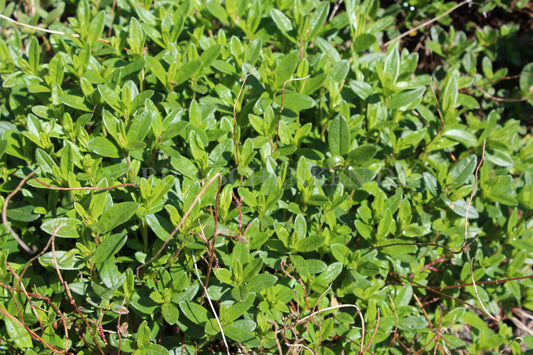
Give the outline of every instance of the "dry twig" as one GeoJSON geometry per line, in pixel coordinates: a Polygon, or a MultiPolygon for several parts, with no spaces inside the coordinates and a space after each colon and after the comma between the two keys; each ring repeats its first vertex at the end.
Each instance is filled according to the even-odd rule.
{"type": "Polygon", "coordinates": [[[147,265],[154,261],[161,253],[170,241],[176,234],[184,223],[194,207],[199,201],[201,197],[206,191],[213,182],[218,179],[221,175],[220,173],[216,173],[204,186],[200,192],[193,201],[184,215],[178,224],[170,234],[156,253],[152,258],[143,264],[137,267],[136,270],[137,277],[139,280],[139,271],[147,265]]]}
{"type": "Polygon", "coordinates": [[[4,224],[10,233],[17,242],[22,249],[31,254],[33,254],[37,251],[37,247],[35,245],[31,248],[24,242],[10,226],[7,219],[7,210],[10,199],[20,191],[24,185],[29,179],[35,175],[35,171],[33,171],[22,179],[18,185],[11,193],[6,196],[4,204],[2,210],[2,219],[4,224]]]}
{"type": "Polygon", "coordinates": [[[220,329],[221,335],[226,348],[227,354],[230,355],[229,345],[228,345],[224,332],[223,328],[217,315],[216,311],[206,288],[204,284],[201,279],[197,266],[196,258],[195,257],[194,252],[192,252],[192,256],[194,264],[195,271],[199,282],[203,289],[213,314],[220,329]]]}

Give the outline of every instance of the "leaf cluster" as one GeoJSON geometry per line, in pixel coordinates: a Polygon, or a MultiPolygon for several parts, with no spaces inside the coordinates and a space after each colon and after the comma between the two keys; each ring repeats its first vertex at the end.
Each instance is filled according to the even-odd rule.
{"type": "MultiPolygon", "coordinates": [[[[387,6],[376,0],[334,2],[307,0],[152,1],[148,0],[58,1],[0,4],[0,12],[23,23],[56,31],[48,33],[0,19],[0,172],[4,223],[0,228],[0,293],[0,346],[12,353],[133,353],[137,354],[250,353],[407,353],[463,351],[471,354],[523,349],[511,321],[518,311],[533,310],[530,268],[533,249],[533,145],[530,131],[533,79],[533,60],[512,43],[514,38],[528,39],[513,22],[497,28],[477,26],[474,37],[454,28],[448,16],[422,30],[438,65],[425,71],[418,50],[408,50],[400,39],[384,44],[401,33],[394,21],[403,9],[398,5],[387,6]],[[41,252],[32,259],[13,235],[41,252]],[[22,186],[20,181],[31,173],[36,174],[22,186]]],[[[440,15],[456,4],[410,0],[421,18],[440,15]]],[[[495,5],[509,9],[508,0],[483,4],[480,11],[492,11],[495,5]]],[[[522,343],[532,345],[532,336],[522,336],[522,343]]]]}

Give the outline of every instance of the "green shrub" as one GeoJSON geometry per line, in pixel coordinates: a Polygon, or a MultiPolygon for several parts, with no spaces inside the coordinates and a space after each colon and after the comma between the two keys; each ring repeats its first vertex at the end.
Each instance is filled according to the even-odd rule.
{"type": "MultiPolygon", "coordinates": [[[[45,354],[52,352],[161,354],[226,353],[409,353],[462,351],[474,354],[509,350],[518,354],[533,341],[530,335],[521,336],[509,320],[517,320],[516,309],[533,309],[530,269],[533,247],[533,144],[530,137],[533,72],[532,55],[516,43],[531,41],[531,35],[517,24],[455,28],[448,13],[456,3],[417,1],[386,6],[374,0],[337,2],[288,0],[218,1],[57,1],[0,4],[1,13],[33,28],[2,19],[0,43],[0,165],[4,225],[0,226],[1,293],[0,346],[8,353],[45,354]],[[419,50],[410,51],[395,37],[429,17],[439,16],[439,20],[416,30],[421,42],[433,56],[420,58],[419,50]],[[394,24],[399,15],[406,19],[407,28],[394,24]],[[419,63],[435,63],[428,71],[419,63]]],[[[512,4],[505,0],[473,5],[485,13],[499,6],[509,11],[512,4]]]]}

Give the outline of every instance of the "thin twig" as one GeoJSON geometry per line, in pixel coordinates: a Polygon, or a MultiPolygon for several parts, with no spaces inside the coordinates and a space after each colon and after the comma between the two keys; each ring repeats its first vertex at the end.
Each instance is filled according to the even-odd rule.
{"type": "Polygon", "coordinates": [[[49,344],[42,338],[18,319],[5,310],[3,306],[0,306],[0,313],[1,313],[8,318],[19,325],[19,326],[24,328],[29,334],[32,338],[40,342],[46,346],[48,348],[55,353],[66,354],[70,354],[70,353],[62,349],[57,348],[49,344]]]}
{"type": "Polygon", "coordinates": [[[363,354],[365,354],[368,350],[377,333],[379,327],[380,317],[380,311],[378,307],[377,312],[377,318],[376,325],[374,329],[373,333],[369,342],[365,347],[363,354]]]}
{"type": "Polygon", "coordinates": [[[401,278],[405,280],[419,288],[423,288],[434,293],[445,297],[450,298],[465,305],[474,309],[478,311],[483,312],[480,308],[461,299],[444,293],[434,288],[428,286],[422,285],[421,284],[409,279],[409,278],[402,276],[398,276],[401,278]]]}
{"type": "Polygon", "coordinates": [[[274,335],[276,343],[278,350],[279,355],[283,355],[283,353],[281,345],[277,336],[278,332],[279,334],[279,329],[277,323],[271,320],[268,320],[268,322],[274,325],[274,329],[275,329],[274,335]]]}
{"type": "MultiPolygon", "coordinates": [[[[117,324],[117,328],[118,346],[118,355],[120,355],[121,351],[122,339],[122,333],[121,318],[122,312],[118,314],[117,324]]],[[[123,298],[122,306],[123,308],[126,301],[126,297],[123,298]]],[[[128,324],[126,323],[125,323],[126,325],[128,324]]]]}
{"type": "Polygon", "coordinates": [[[204,186],[200,192],[196,197],[178,224],[170,234],[156,253],[150,260],[143,264],[137,267],[136,270],[137,277],[139,280],[139,271],[147,265],[154,261],[161,253],[170,241],[176,234],[186,220],[188,216],[191,212],[194,207],[199,201],[201,197],[206,191],[213,182],[221,176],[221,173],[216,173],[204,186]]]}
{"type": "Polygon", "coordinates": [[[33,171],[22,179],[18,185],[11,193],[6,196],[4,204],[2,208],[2,219],[4,224],[10,233],[17,242],[22,249],[31,254],[34,254],[37,250],[37,246],[34,245],[31,249],[16,233],[10,226],[7,219],[7,212],[8,206],[10,199],[20,191],[24,185],[31,177],[35,175],[35,171],[33,171]]]}
{"type": "Polygon", "coordinates": [[[290,348],[293,347],[300,347],[310,352],[311,354],[316,355],[318,354],[315,351],[308,347],[302,344],[292,344],[286,343],[285,345],[290,348]]]}
{"type": "MultiPolygon", "coordinates": [[[[20,26],[30,28],[35,30],[52,34],[64,35],[70,35],[76,38],[80,38],[80,35],[75,33],[68,33],[60,31],[52,30],[47,29],[30,25],[19,22],[4,15],[0,14],[0,18],[16,24],[20,26]]],[[[108,44],[111,42],[109,41],[98,37],[98,41],[103,42],[108,44]]]]}
{"type": "MultiPolygon", "coordinates": [[[[65,318],[62,313],[60,309],[52,302],[50,298],[41,295],[28,292],[28,295],[32,297],[40,299],[46,301],[57,313],[60,317],[62,321],[65,333],[65,353],[67,352],[66,350],[68,347],[68,330],[65,318]]],[[[20,293],[23,291],[21,290],[16,288],[5,284],[0,282],[0,286],[6,289],[15,291],[20,293]]]]}
{"type": "MultiPolygon", "coordinates": [[[[18,276],[8,262],[5,262],[5,264],[9,269],[13,276],[17,281],[17,284],[20,285],[21,289],[27,300],[30,305],[31,309],[38,321],[40,326],[40,327],[44,326],[35,308],[35,305],[31,299],[24,285],[21,281],[21,277],[18,276]]],[[[18,309],[18,305],[15,298],[13,298],[13,302],[14,300],[18,309]]],[[[13,293],[14,295],[14,291],[12,291],[13,293]]]]}
{"type": "Polygon", "coordinates": [[[532,96],[524,98],[516,99],[507,99],[498,97],[491,95],[483,89],[480,86],[473,82],[472,85],[474,86],[486,97],[499,102],[522,102],[527,101],[533,99],[533,97],[532,96]]]}
{"type": "MultiPolygon", "coordinates": [[[[497,284],[509,281],[519,280],[533,278],[533,275],[527,275],[529,276],[524,276],[511,278],[501,279],[496,280],[484,281],[476,282],[477,285],[492,284],[497,284]]],[[[465,284],[446,286],[429,286],[435,289],[441,289],[439,290],[450,289],[459,288],[474,285],[471,283],[463,283],[465,284]]]]}
{"type": "Polygon", "coordinates": [[[472,284],[477,299],[480,304],[484,314],[491,319],[499,323],[501,321],[495,317],[491,314],[488,311],[485,307],[479,295],[475,281],[474,274],[474,270],[473,263],[475,258],[473,257],[470,261],[471,276],[472,284]]]}
{"type": "Polygon", "coordinates": [[[112,29],[114,20],[114,15],[116,4],[116,0],[113,0],[112,8],[111,13],[111,18],[108,33],[108,37],[111,37],[112,33],[112,29]]]}
{"type": "Polygon", "coordinates": [[[58,275],[59,279],[65,290],[69,299],[70,304],[73,306],[76,312],[80,316],[88,330],[96,346],[102,355],[105,354],[103,350],[98,343],[98,341],[92,330],[90,325],[86,318],[81,311],[77,305],[73,297],[69,287],[67,283],[63,278],[58,265],[55,248],[55,236],[58,230],[66,224],[62,224],[55,228],[52,235],[52,253],[54,265],[56,271],[58,275]]]}
{"type": "Polygon", "coordinates": [[[362,355],[363,354],[364,344],[365,328],[364,319],[361,311],[359,307],[354,304],[340,304],[342,305],[338,305],[325,308],[312,313],[309,315],[299,320],[294,324],[297,325],[307,322],[309,318],[311,318],[320,313],[337,309],[344,308],[356,308],[357,311],[361,319],[362,330],[361,343],[361,347],[360,351],[362,355]]]}
{"type": "Polygon", "coordinates": [[[207,290],[204,284],[201,279],[197,266],[196,258],[195,257],[194,252],[191,253],[193,259],[195,271],[199,282],[202,287],[207,298],[209,304],[211,308],[213,314],[220,329],[221,335],[227,351],[227,354],[230,355],[229,345],[228,344],[224,333],[223,328],[218,317],[215,309],[207,290]]]}
{"type": "Polygon", "coordinates": [[[384,44],[383,47],[387,47],[394,42],[412,33],[417,31],[422,28],[436,21],[454,11],[460,7],[466,4],[472,3],[472,0],[465,0],[438,16],[434,18],[430,19],[415,27],[392,39],[384,44]]]}
{"type": "MultiPolygon", "coordinates": [[[[19,22],[4,15],[0,14],[0,18],[24,27],[30,28],[35,30],[44,32],[52,34],[66,35],[66,33],[61,31],[50,30],[30,25],[19,22]]],[[[78,34],[69,34],[75,37],[80,37],[80,35],[78,34]]]]}
{"type": "Polygon", "coordinates": [[[34,256],[28,261],[26,265],[22,271],[20,275],[20,280],[23,277],[27,270],[32,264],[32,263],[40,257],[50,248],[52,240],[50,237],[46,245],[40,253],[34,256]]]}
{"type": "Polygon", "coordinates": [[[294,280],[299,282],[302,287],[304,294],[304,298],[308,310],[312,310],[309,303],[307,291],[303,282],[301,278],[296,278],[288,273],[285,269],[285,268],[284,264],[291,268],[291,271],[295,271],[294,270],[291,266],[287,265],[285,261],[288,257],[283,257],[280,263],[281,269],[288,277],[294,280]]]}

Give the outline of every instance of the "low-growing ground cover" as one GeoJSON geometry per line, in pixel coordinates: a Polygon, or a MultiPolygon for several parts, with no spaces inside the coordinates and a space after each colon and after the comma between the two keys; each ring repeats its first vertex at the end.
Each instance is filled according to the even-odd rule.
{"type": "Polygon", "coordinates": [[[166,1],[132,0],[75,2],[52,0],[43,2],[1,2],[0,69],[0,163],[3,225],[0,230],[0,314],[0,346],[5,353],[142,354],[251,353],[293,354],[522,353],[533,344],[530,324],[533,299],[531,276],[533,218],[533,145],[531,135],[533,92],[533,57],[527,0],[449,3],[442,1],[306,1],[294,0],[166,1]],[[504,13],[508,22],[498,23],[493,13],[504,13]]]}

